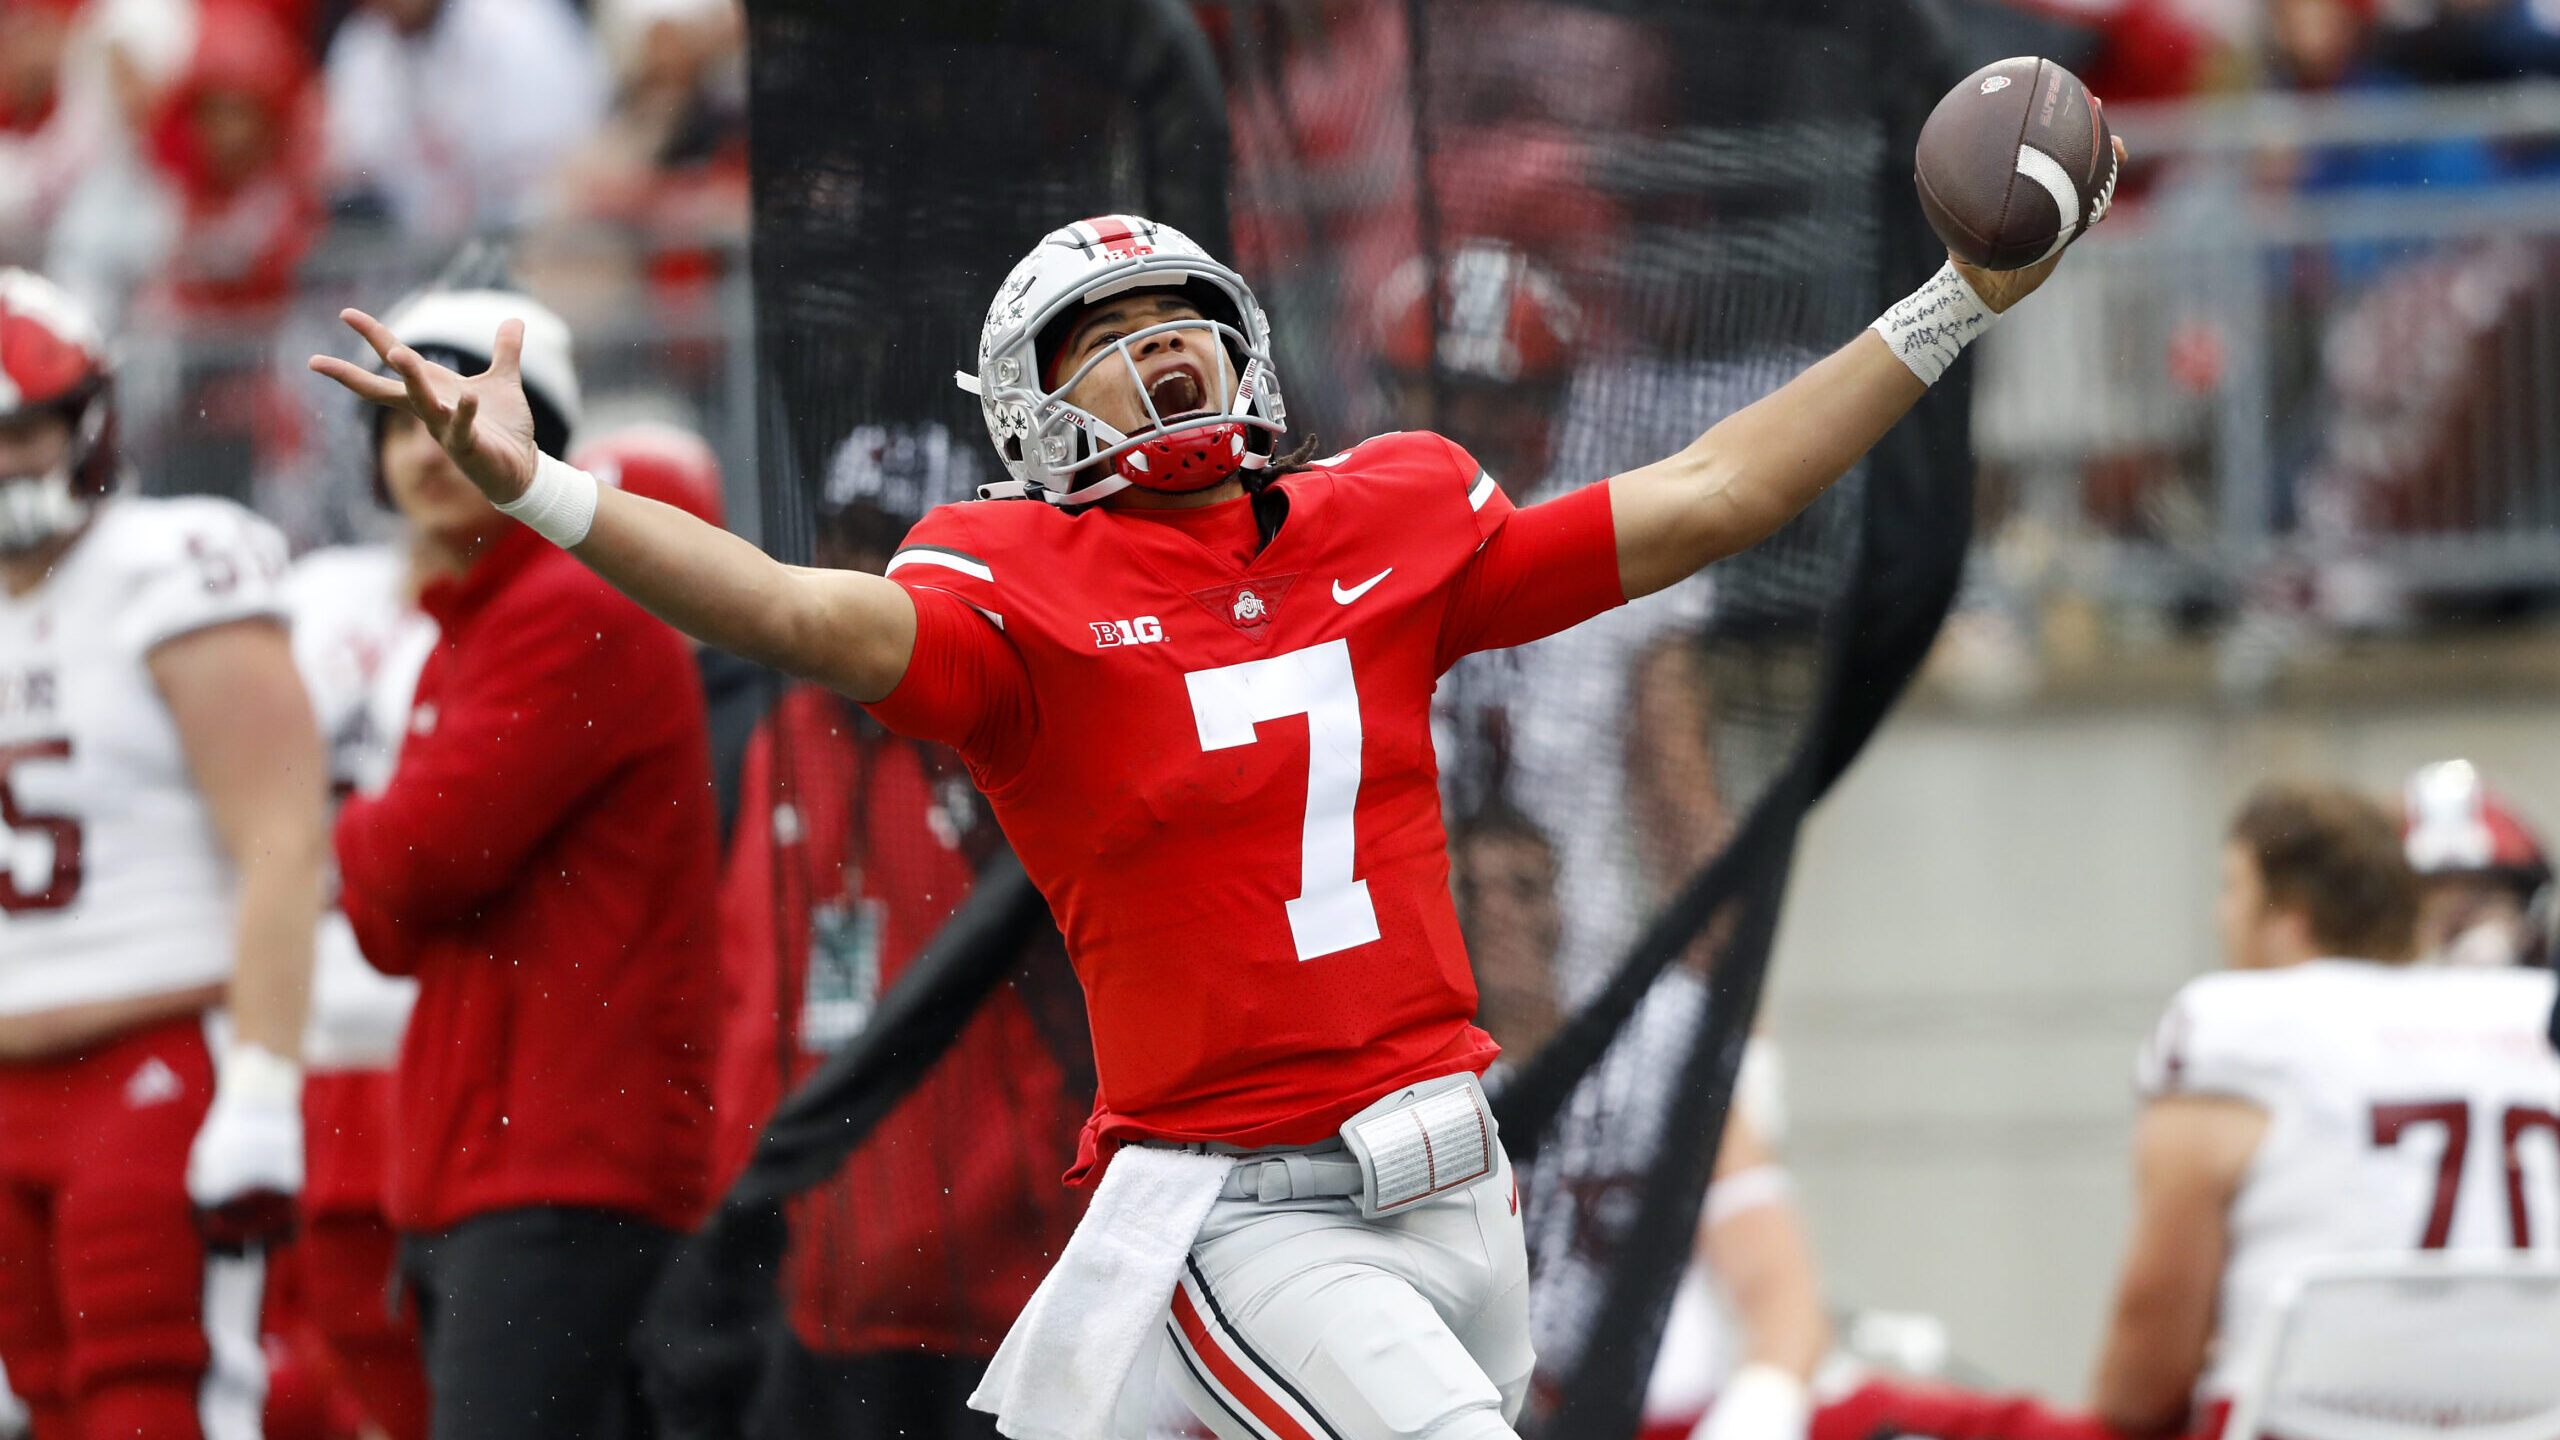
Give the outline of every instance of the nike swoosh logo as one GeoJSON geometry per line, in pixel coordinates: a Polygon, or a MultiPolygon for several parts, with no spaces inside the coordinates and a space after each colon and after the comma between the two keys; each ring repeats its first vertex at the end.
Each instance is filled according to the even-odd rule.
{"type": "Polygon", "coordinates": [[[1347,605],[1359,599],[1392,572],[1392,566],[1356,586],[1346,589],[1338,579],[1332,583],[1332,596],[1337,603],[1347,605]]]}

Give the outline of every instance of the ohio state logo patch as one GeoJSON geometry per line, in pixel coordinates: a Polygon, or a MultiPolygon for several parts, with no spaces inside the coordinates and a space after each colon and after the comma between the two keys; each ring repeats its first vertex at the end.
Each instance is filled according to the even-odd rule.
{"type": "Polygon", "coordinates": [[[1193,598],[1232,627],[1247,634],[1255,634],[1266,628],[1298,577],[1292,575],[1258,578],[1193,592],[1193,598]]]}

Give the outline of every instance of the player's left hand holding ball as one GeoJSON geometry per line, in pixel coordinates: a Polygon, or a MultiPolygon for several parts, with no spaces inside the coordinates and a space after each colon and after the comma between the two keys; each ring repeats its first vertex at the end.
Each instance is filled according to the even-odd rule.
{"type": "Polygon", "coordinates": [[[297,1196],[305,1180],[300,1067],[253,1045],[234,1045],[222,1065],[214,1100],[191,1148],[186,1174],[187,1190],[196,1207],[198,1227],[211,1248],[224,1254],[281,1242],[293,1233],[297,1196]]]}
{"type": "Polygon", "coordinates": [[[2058,263],[2063,249],[2105,217],[2126,155],[2123,142],[2110,132],[2100,104],[2070,72],[2049,60],[2024,56],[1986,66],[1956,85],[1936,106],[1919,136],[1914,176],[1925,215],[1949,250],[1951,263],[1993,312],[2003,312],[2038,287],[2058,263]]]}

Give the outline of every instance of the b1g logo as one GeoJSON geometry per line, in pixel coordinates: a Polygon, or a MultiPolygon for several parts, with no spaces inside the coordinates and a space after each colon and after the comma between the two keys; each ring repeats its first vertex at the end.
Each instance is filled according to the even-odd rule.
{"type": "Polygon", "coordinates": [[[1142,616],[1129,620],[1088,622],[1095,634],[1098,648],[1159,643],[1165,639],[1159,619],[1154,616],[1142,616]]]}

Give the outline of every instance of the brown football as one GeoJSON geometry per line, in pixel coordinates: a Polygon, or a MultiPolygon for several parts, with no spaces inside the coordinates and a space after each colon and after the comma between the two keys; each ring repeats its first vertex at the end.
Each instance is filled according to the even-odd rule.
{"type": "Polygon", "coordinates": [[[1958,258],[1993,271],[2023,268],[2046,258],[2103,216],[2112,198],[2118,168],[2105,116],[2077,77],[2053,61],[2031,56],[1998,61],[1965,78],[1936,105],[1919,136],[1915,177],[1922,208],[1939,237],[1958,258]]]}

